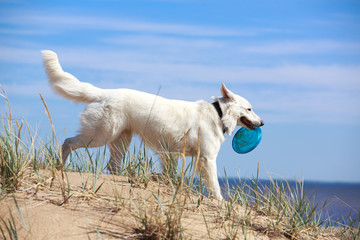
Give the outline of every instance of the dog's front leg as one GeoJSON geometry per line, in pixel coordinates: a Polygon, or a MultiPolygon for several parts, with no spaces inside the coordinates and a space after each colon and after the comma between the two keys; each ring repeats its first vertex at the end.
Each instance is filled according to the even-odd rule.
{"type": "Polygon", "coordinates": [[[199,163],[199,170],[200,174],[204,180],[204,181],[208,188],[217,199],[221,201],[223,198],[221,194],[221,192],[219,184],[217,177],[217,173],[216,158],[211,158],[201,157],[199,163]]]}

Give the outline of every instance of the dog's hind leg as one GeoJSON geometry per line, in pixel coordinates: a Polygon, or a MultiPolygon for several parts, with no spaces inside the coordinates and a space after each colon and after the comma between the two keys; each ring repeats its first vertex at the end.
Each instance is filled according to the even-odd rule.
{"type": "Polygon", "coordinates": [[[125,154],[131,142],[132,138],[132,132],[128,130],[125,130],[113,141],[109,144],[111,157],[107,166],[108,170],[113,174],[117,173],[125,154]]]}
{"type": "Polygon", "coordinates": [[[92,148],[104,146],[106,144],[106,140],[102,138],[98,137],[91,137],[87,135],[81,134],[78,135],[74,137],[68,138],[67,138],[64,142],[62,146],[62,155],[63,165],[64,165],[68,156],[71,152],[71,151],[75,150],[79,148],[86,148],[84,147],[92,148]]]}

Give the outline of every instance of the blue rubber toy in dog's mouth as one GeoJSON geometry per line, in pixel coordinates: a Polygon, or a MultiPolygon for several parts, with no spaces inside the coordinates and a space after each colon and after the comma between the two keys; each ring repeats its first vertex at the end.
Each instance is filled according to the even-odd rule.
{"type": "Polygon", "coordinates": [[[262,137],[262,132],[260,128],[258,127],[254,127],[254,130],[250,130],[244,127],[243,127],[238,130],[234,136],[232,143],[232,148],[233,146],[234,151],[240,154],[244,154],[249,152],[256,148],[260,142],[262,137]]]}

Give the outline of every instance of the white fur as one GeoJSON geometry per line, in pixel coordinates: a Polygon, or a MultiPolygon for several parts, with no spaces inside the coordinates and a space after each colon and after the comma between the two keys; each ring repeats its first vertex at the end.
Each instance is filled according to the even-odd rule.
{"type": "Polygon", "coordinates": [[[66,98],[76,102],[84,102],[88,103],[80,118],[82,127],[77,136],[66,139],[62,147],[63,151],[62,157],[64,162],[72,150],[84,147],[99,147],[106,144],[110,145],[111,158],[108,166],[110,170],[117,169],[130,143],[133,134],[139,135],[147,145],[158,153],[163,165],[167,165],[169,160],[164,154],[164,144],[166,140],[167,151],[177,155],[183,151],[183,138],[186,133],[186,156],[192,156],[196,151],[197,147],[198,131],[200,131],[200,156],[198,169],[209,189],[218,200],[222,199],[217,176],[216,158],[222,143],[225,139],[224,130],[230,136],[237,125],[250,127],[239,120],[244,117],[255,126],[262,126],[263,122],[251,109],[251,105],[243,98],[231,92],[222,83],[221,92],[223,97],[213,99],[219,102],[223,115],[221,120],[213,105],[205,101],[190,102],[166,99],[162,97],[138,91],[127,89],[100,89],[88,83],[81,82],[70,74],[63,71],[60,65],[56,54],[48,50],[42,51],[44,63],[52,88],[66,98]]]}

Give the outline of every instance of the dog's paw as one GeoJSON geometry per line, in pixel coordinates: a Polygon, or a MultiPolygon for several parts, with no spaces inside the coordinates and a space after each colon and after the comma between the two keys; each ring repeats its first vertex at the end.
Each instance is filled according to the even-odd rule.
{"type": "Polygon", "coordinates": [[[223,201],[223,198],[221,194],[216,194],[215,197],[217,200],[222,201],[223,201]]]}

